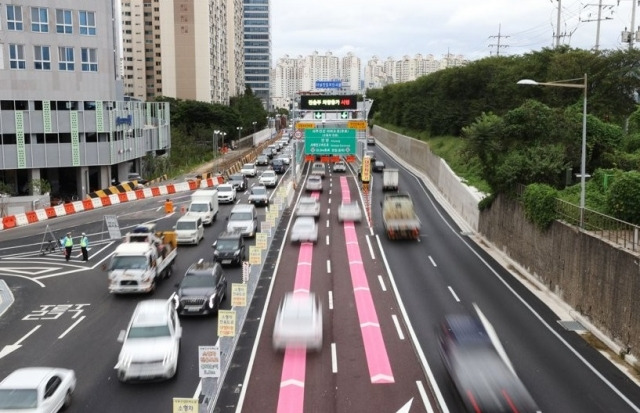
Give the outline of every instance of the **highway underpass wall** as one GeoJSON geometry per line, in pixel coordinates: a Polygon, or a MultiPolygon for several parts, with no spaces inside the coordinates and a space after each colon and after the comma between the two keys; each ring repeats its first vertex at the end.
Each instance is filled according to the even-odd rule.
{"type": "Polygon", "coordinates": [[[606,335],[618,345],[622,354],[628,353],[637,359],[640,354],[640,300],[638,294],[640,290],[640,257],[632,252],[559,221],[554,221],[549,230],[541,231],[526,219],[520,202],[503,195],[497,197],[490,208],[480,213],[479,232],[506,255],[516,262],[606,335]]]}
{"type": "Polygon", "coordinates": [[[633,365],[640,355],[640,257],[632,252],[556,220],[548,231],[540,231],[526,219],[519,202],[503,196],[498,197],[489,209],[479,212],[477,206],[477,196],[463,184],[439,157],[430,152],[426,143],[374,126],[371,134],[404,161],[427,175],[451,205],[480,234],[511,260],[533,276],[577,312],[576,319],[585,320],[592,324],[612,342],[614,348],[633,365]]]}

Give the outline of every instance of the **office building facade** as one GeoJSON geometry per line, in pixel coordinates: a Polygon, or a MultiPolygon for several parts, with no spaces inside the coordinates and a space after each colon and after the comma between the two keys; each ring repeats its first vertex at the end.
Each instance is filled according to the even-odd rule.
{"type": "Polygon", "coordinates": [[[246,86],[250,87],[254,95],[260,98],[263,102],[265,109],[270,110],[271,58],[270,19],[269,0],[244,0],[243,22],[244,28],[244,79],[246,86]]]}

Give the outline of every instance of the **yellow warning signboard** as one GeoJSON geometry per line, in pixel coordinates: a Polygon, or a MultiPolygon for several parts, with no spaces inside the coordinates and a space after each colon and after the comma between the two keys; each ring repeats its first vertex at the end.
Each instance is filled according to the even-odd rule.
{"type": "Polygon", "coordinates": [[[367,121],[363,120],[351,120],[347,122],[347,128],[352,129],[362,130],[366,130],[367,126],[367,121]]]}
{"type": "Polygon", "coordinates": [[[296,129],[313,129],[316,127],[315,123],[311,122],[299,122],[297,123],[296,124],[296,129]]]}

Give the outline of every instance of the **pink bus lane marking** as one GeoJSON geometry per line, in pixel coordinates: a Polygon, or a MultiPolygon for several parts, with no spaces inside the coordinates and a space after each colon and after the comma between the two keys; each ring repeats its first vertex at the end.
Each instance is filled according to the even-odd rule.
{"type": "MultiPolygon", "coordinates": [[[[394,383],[394,378],[376,312],[373,300],[364,268],[356,231],[353,223],[344,223],[344,230],[350,271],[356,305],[370,376],[372,383],[394,383]]],[[[344,202],[350,202],[350,195],[346,178],[341,178],[342,197],[344,202]]]]}
{"type": "MultiPolygon", "coordinates": [[[[277,413],[302,413],[304,408],[304,395],[306,364],[306,349],[302,348],[286,348],[284,356],[277,410],[277,413]]],[[[304,295],[309,294],[311,277],[311,268],[313,252],[313,243],[302,243],[300,247],[297,267],[294,285],[294,294],[304,295]]]]}

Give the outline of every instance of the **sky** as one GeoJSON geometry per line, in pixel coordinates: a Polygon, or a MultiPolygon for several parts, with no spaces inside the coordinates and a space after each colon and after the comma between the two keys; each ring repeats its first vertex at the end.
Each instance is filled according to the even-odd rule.
{"type": "MultiPolygon", "coordinates": [[[[389,57],[399,61],[405,56],[432,55],[439,60],[449,53],[474,60],[495,55],[520,55],[554,46],[559,0],[393,0],[389,1],[373,0],[270,0],[273,63],[286,55],[292,58],[311,55],[316,52],[324,56],[328,51],[340,58],[351,52],[365,64],[373,55],[384,61],[389,57]]],[[[633,0],[561,0],[561,43],[580,49],[592,49],[596,46],[598,5],[599,1],[603,3],[600,25],[599,50],[628,49],[628,43],[621,43],[621,31],[631,27],[633,0]]],[[[640,6],[636,6],[635,26],[640,25],[640,6]]],[[[640,47],[637,41],[633,47],[640,47]]]]}

